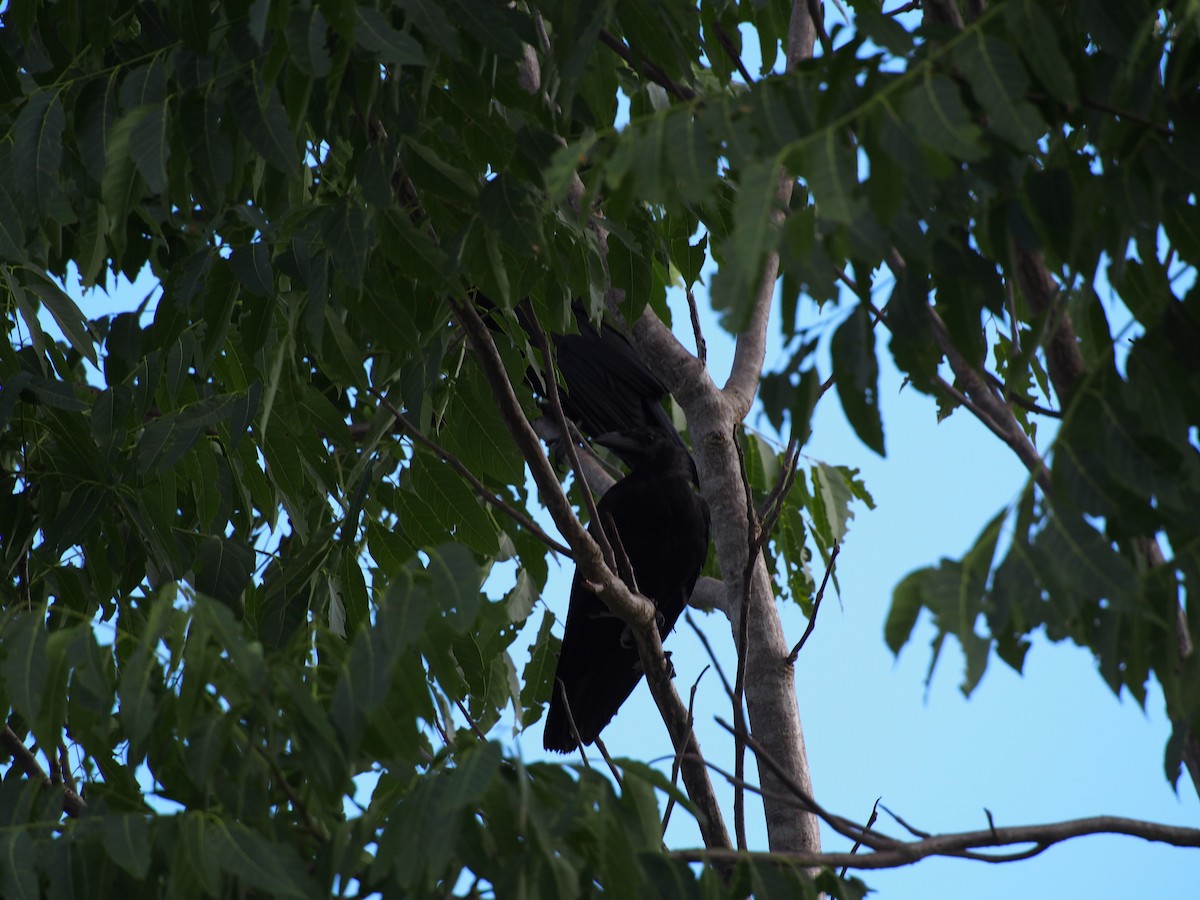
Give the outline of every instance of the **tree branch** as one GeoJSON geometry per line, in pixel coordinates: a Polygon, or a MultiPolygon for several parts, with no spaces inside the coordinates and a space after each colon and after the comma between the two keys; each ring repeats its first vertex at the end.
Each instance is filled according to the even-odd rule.
{"type": "MultiPolygon", "coordinates": [[[[732,407],[734,420],[741,421],[749,412],[761,377],[765,355],[766,335],[780,263],[779,251],[775,250],[767,255],[747,326],[738,336],[730,375],[723,389],[723,393],[732,407]]],[[[774,229],[782,228],[793,190],[795,179],[784,169],[779,175],[775,196],[776,206],[770,213],[769,224],[774,229]]],[[[803,0],[794,0],[793,19],[798,15],[809,16],[803,0]]],[[[811,57],[811,44],[805,58],[811,57]]]]}
{"type": "MultiPolygon", "coordinates": [[[[602,603],[631,627],[648,685],[669,731],[676,753],[686,760],[702,758],[696,737],[688,725],[687,711],[673,685],[670,665],[664,656],[651,602],[631,592],[604,562],[599,547],[576,518],[533,429],[524,414],[487,327],[471,304],[453,297],[449,301],[457,318],[462,322],[504,420],[528,464],[542,500],[558,528],[575,553],[576,564],[583,578],[595,586],[602,603]]],[[[698,824],[707,847],[729,847],[729,837],[704,764],[689,761],[682,767],[687,792],[698,810],[698,824]]]]}
{"type": "MultiPolygon", "coordinates": [[[[1043,459],[1023,431],[1009,407],[992,391],[983,378],[965,359],[954,344],[944,323],[931,305],[926,307],[934,341],[945,356],[957,378],[964,386],[971,402],[964,404],[1015,453],[1048,497],[1051,492],[1049,474],[1043,459]]],[[[966,399],[959,395],[960,403],[966,399]]]]}
{"type": "Polygon", "coordinates": [[[893,868],[908,865],[932,856],[962,856],[978,848],[1010,846],[1016,844],[1035,844],[1032,849],[1000,856],[971,853],[970,858],[993,863],[1008,862],[1033,856],[1056,844],[1073,838],[1101,834],[1120,834],[1179,847],[1200,847],[1200,830],[1114,816],[1097,816],[1061,822],[938,835],[912,842],[899,842],[895,846],[866,854],[844,853],[760,853],[742,854],[732,851],[686,850],[671,852],[674,858],[692,862],[730,863],[742,859],[819,867],[844,867],[863,870],[893,868]]]}
{"type": "Polygon", "coordinates": [[[814,601],[813,609],[807,625],[800,639],[789,654],[788,662],[794,664],[798,656],[810,635],[814,630],[820,606],[830,577],[833,571],[840,548],[840,544],[834,544],[826,571],[814,601]]]}
{"type": "MultiPolygon", "coordinates": [[[[573,472],[582,473],[582,469],[576,443],[571,434],[571,430],[562,407],[555,371],[555,364],[548,339],[533,309],[527,308],[527,317],[531,335],[541,354],[546,375],[544,382],[553,420],[568,437],[566,448],[573,472]]],[[[617,572],[615,555],[607,534],[607,529],[601,522],[595,499],[586,478],[581,476],[579,486],[591,521],[597,525],[594,537],[599,545],[606,567],[617,572]]]]}
{"type": "Polygon", "coordinates": [[[660,86],[677,99],[684,102],[691,102],[697,96],[691,89],[679,84],[672,79],[657,65],[643,58],[640,53],[635,56],[628,46],[605,29],[600,29],[599,40],[622,58],[634,71],[660,86]]]}
{"type": "Polygon", "coordinates": [[[42,768],[35,755],[7,723],[0,733],[0,746],[12,757],[15,764],[31,779],[40,783],[44,788],[61,792],[63,811],[72,818],[80,817],[87,808],[87,804],[80,795],[71,787],[66,778],[59,784],[55,784],[42,768]]]}

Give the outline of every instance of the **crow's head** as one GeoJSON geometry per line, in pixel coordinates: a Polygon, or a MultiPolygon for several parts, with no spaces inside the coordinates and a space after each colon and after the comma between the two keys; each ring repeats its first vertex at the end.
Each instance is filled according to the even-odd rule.
{"type": "Polygon", "coordinates": [[[629,466],[632,474],[647,474],[663,476],[677,476],[696,482],[695,465],[676,432],[650,428],[637,428],[615,432],[610,432],[595,438],[595,442],[613,451],[629,466]]]}

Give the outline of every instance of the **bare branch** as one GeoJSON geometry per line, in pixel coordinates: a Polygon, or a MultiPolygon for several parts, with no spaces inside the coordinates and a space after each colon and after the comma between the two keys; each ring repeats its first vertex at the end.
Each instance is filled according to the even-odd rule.
{"type": "Polygon", "coordinates": [[[657,65],[638,54],[637,59],[629,47],[605,29],[600,29],[599,34],[600,41],[611,49],[619,56],[637,73],[658,84],[678,100],[689,102],[695,99],[695,94],[691,89],[679,84],[672,79],[657,65]]]}
{"type": "Polygon", "coordinates": [[[482,731],[461,700],[455,697],[455,703],[461,714],[463,715],[472,731],[480,741],[487,741],[486,734],[482,731]]]}
{"type": "Polygon", "coordinates": [[[942,381],[943,388],[966,406],[1016,454],[1047,496],[1051,493],[1048,471],[1043,459],[1020,427],[1011,410],[991,389],[981,375],[968,363],[955,346],[945,325],[932,306],[925,306],[934,341],[945,356],[957,378],[965,387],[967,398],[942,381]]]}
{"type": "Polygon", "coordinates": [[[887,814],[891,816],[894,820],[914,836],[922,839],[931,837],[930,833],[916,828],[890,809],[885,805],[881,806],[887,814]]]}
{"type": "Polygon", "coordinates": [[[981,372],[989,383],[999,391],[1007,402],[1012,402],[1028,411],[1051,418],[1062,419],[1063,415],[1059,411],[1043,407],[1018,393],[1011,391],[1001,379],[989,370],[985,369],[981,372]]]}
{"type": "Polygon", "coordinates": [[[728,619],[732,620],[733,616],[727,607],[727,597],[723,583],[719,580],[711,576],[701,576],[698,580],[690,598],[690,605],[702,611],[718,610],[724,613],[728,619]]]}
{"type": "Polygon", "coordinates": [[[270,755],[260,746],[254,744],[254,749],[266,763],[277,785],[288,799],[294,811],[300,818],[306,830],[323,845],[329,841],[329,834],[326,828],[312,817],[304,801],[292,786],[279,766],[278,761],[270,755]]]}
{"type": "Polygon", "coordinates": [[[806,0],[809,13],[814,24],[822,47],[823,55],[827,57],[832,55],[833,51],[831,40],[824,23],[824,17],[822,5],[822,0],[806,0]]]}
{"type": "MultiPolygon", "coordinates": [[[[688,708],[688,716],[689,728],[694,728],[694,706],[699,683],[710,667],[706,665],[701,671],[695,680],[690,690],[688,708]]],[[[670,796],[666,805],[660,833],[665,834],[675,803],[675,797],[670,796]]],[[[677,785],[682,760],[677,753],[672,761],[671,785],[677,785]]]]}
{"type": "Polygon", "coordinates": [[[597,735],[594,741],[595,745],[603,758],[618,787],[624,790],[624,783],[620,773],[601,738],[597,735]]]}
{"type": "Polygon", "coordinates": [[[1053,845],[1073,838],[1101,834],[1120,834],[1179,847],[1200,847],[1200,830],[1114,816],[1096,816],[1062,822],[938,835],[866,854],[842,853],[763,853],[741,854],[731,851],[685,850],[670,853],[675,858],[691,862],[719,862],[728,863],[747,858],[762,862],[777,861],[794,865],[821,867],[844,867],[863,870],[893,868],[908,865],[932,856],[963,856],[978,848],[1010,846],[1017,844],[1034,844],[1032,849],[1000,856],[971,853],[970,858],[993,863],[1008,862],[1036,855],[1053,845]]]}
{"type": "Polygon", "coordinates": [[[700,641],[708,656],[711,664],[717,672],[726,693],[731,702],[734,700],[734,691],[728,680],[718,659],[707,637],[699,627],[689,613],[685,613],[685,619],[700,641]]]}
{"type": "Polygon", "coordinates": [[[65,778],[61,784],[54,784],[41,766],[32,750],[28,748],[10,726],[6,724],[0,734],[0,746],[12,757],[15,764],[31,779],[40,783],[44,788],[61,792],[63,811],[72,818],[80,817],[87,808],[87,804],[80,795],[68,785],[65,778]]]}
{"type": "Polygon", "coordinates": [[[1017,245],[1015,270],[1017,285],[1036,314],[1045,317],[1049,336],[1046,346],[1047,369],[1061,408],[1066,410],[1074,387],[1084,374],[1086,369],[1071,320],[1062,305],[1063,295],[1038,252],[1017,245]]]}
{"type": "Polygon", "coordinates": [[[758,513],[759,522],[757,540],[757,547],[760,551],[773,532],[784,502],[794,484],[796,473],[798,468],[799,440],[793,436],[783,454],[784,462],[775,484],[758,513]]]}
{"type": "Polygon", "coordinates": [[[825,574],[814,601],[813,610],[806,627],[800,639],[792,650],[788,658],[789,663],[794,664],[799,654],[815,627],[818,613],[827,585],[833,571],[840,548],[840,544],[835,544],[831,553],[825,574]]]}
{"type": "Polygon", "coordinates": [[[701,328],[696,300],[693,290],[689,287],[686,293],[689,309],[690,318],[696,347],[696,355],[701,365],[705,367],[707,358],[707,346],[701,328]]]}
{"type": "MultiPolygon", "coordinates": [[[[802,808],[806,809],[820,818],[836,831],[851,840],[858,840],[875,850],[900,843],[894,839],[875,833],[868,834],[865,826],[825,810],[806,789],[787,773],[783,768],[753,737],[747,736],[746,743],[755,753],[758,760],[773,772],[802,808]]],[[[718,717],[714,720],[723,728],[733,734],[733,728],[718,717]]]]}
{"type": "Polygon", "coordinates": [[[754,80],[744,65],[743,61],[736,51],[732,41],[722,25],[718,21],[714,21],[713,29],[723,50],[733,63],[747,85],[753,84],[754,80]]]}
{"type": "MultiPolygon", "coordinates": [[[[874,804],[870,815],[864,829],[863,834],[864,838],[877,820],[878,814],[877,812],[879,804],[881,798],[877,798],[874,804]]],[[[853,845],[850,851],[851,855],[855,854],[863,843],[860,837],[853,845]]],[[[847,867],[843,866],[838,877],[844,878],[847,871],[847,867]]]]}
{"type": "Polygon", "coordinates": [[[586,769],[591,767],[584,748],[584,743],[579,733],[573,714],[564,684],[561,679],[555,678],[555,687],[558,691],[567,715],[570,732],[575,741],[583,763],[586,769]]]}

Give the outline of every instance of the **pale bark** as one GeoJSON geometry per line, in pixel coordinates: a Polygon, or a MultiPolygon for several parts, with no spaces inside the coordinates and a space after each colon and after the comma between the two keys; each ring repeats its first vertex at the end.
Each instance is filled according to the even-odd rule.
{"type": "MultiPolygon", "coordinates": [[[[767,257],[748,326],[738,337],[733,367],[725,387],[719,391],[700,362],[684,349],[652,312],[647,311],[632,329],[635,340],[653,368],[684,411],[688,421],[703,492],[712,513],[714,543],[724,580],[725,602],[718,607],[728,615],[736,644],[740,633],[744,575],[749,548],[747,523],[752,511],[747,509],[734,433],[752,406],[764,362],[766,336],[779,266],[777,253],[767,257]]],[[[789,648],[774,597],[773,584],[760,553],[751,569],[745,688],[745,701],[752,736],[774,766],[757,757],[770,849],[814,853],[821,849],[817,817],[791,801],[781,772],[811,795],[812,786],[798,706],[793,666],[788,662],[789,648]]],[[[816,33],[805,2],[797,0],[793,5],[787,52],[788,68],[811,56],[816,33]]],[[[794,181],[781,172],[775,224],[782,224],[794,181]]]]}

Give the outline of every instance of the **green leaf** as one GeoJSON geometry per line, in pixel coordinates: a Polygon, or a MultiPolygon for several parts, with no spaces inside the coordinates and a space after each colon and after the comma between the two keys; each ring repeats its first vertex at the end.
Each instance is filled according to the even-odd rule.
{"type": "Polygon", "coordinates": [[[819,215],[832,221],[850,225],[855,220],[862,205],[857,195],[858,182],[856,167],[855,148],[846,135],[833,129],[825,129],[815,142],[808,145],[804,154],[804,176],[810,190],[816,197],[819,215]]]}
{"type": "Polygon", "coordinates": [[[40,217],[60,216],[64,202],[59,179],[63,153],[63,134],[67,124],[58,89],[43,89],[35,92],[26,100],[12,127],[13,181],[40,217]]]}
{"type": "Polygon", "coordinates": [[[404,10],[406,18],[411,21],[420,33],[449,55],[451,59],[458,60],[460,55],[459,37],[456,25],[438,0],[399,0],[398,5],[404,10]]]}
{"type": "Polygon", "coordinates": [[[230,105],[238,127],[256,151],[280,172],[290,175],[299,161],[296,143],[286,112],[275,89],[261,90],[256,76],[233,80],[230,89],[230,105]]]}
{"type": "Polygon", "coordinates": [[[415,489],[430,506],[442,526],[453,533],[455,538],[483,555],[494,555],[498,548],[495,524],[462,478],[447,465],[436,462],[421,463],[413,466],[412,483],[415,489]]]}
{"type": "Polygon", "coordinates": [[[1172,246],[1182,259],[1194,266],[1200,266],[1200,209],[1194,204],[1181,203],[1168,207],[1164,212],[1163,225],[1172,246]]]}
{"type": "Polygon", "coordinates": [[[822,546],[830,548],[844,539],[853,515],[851,503],[858,496],[870,503],[869,495],[861,496],[853,477],[857,470],[839,466],[832,466],[819,461],[814,463],[810,473],[813,491],[811,514],[822,546]]]}
{"type": "Polygon", "coordinates": [[[878,394],[878,363],[875,353],[875,343],[870,314],[864,304],[859,304],[834,334],[831,349],[834,379],[842,405],[848,420],[861,440],[870,448],[881,456],[885,456],[884,439],[878,394]]]}
{"type": "Polygon", "coordinates": [[[145,474],[164,470],[176,464],[193,445],[204,429],[215,427],[235,406],[235,402],[240,395],[221,395],[197,402],[185,408],[154,420],[145,428],[137,449],[138,470],[145,474]]]}
{"type": "Polygon", "coordinates": [[[1035,108],[1024,99],[1028,86],[1028,78],[1020,59],[1004,42],[976,30],[956,58],[966,75],[977,97],[989,115],[992,126],[999,135],[1020,151],[1031,152],[1046,129],[1035,108]]]}
{"type": "Polygon", "coordinates": [[[99,818],[102,823],[104,847],[110,859],[136,879],[144,879],[149,869],[151,860],[150,843],[150,833],[146,814],[136,813],[126,813],[118,814],[110,813],[99,818]]]}
{"type": "Polygon", "coordinates": [[[551,631],[555,621],[555,615],[547,608],[543,613],[543,617],[536,637],[529,647],[529,659],[522,674],[521,704],[526,711],[521,723],[523,727],[528,727],[541,717],[543,706],[552,696],[553,680],[556,669],[558,652],[561,642],[551,631]]]}
{"type": "Polygon", "coordinates": [[[459,24],[485,47],[508,59],[519,59],[523,52],[522,39],[513,28],[514,14],[495,0],[444,0],[444,7],[451,20],[459,24]]]}
{"type": "Polygon", "coordinates": [[[38,854],[28,831],[23,829],[9,829],[0,839],[0,858],[3,875],[0,885],[3,889],[3,896],[15,900],[38,900],[40,895],[36,868],[34,864],[38,854]]]}
{"type": "Polygon", "coordinates": [[[0,668],[4,683],[4,693],[14,709],[25,719],[43,746],[56,746],[59,738],[58,732],[50,733],[39,727],[44,705],[56,687],[48,682],[51,667],[47,654],[46,630],[39,615],[21,614],[5,625],[5,653],[0,668]]]}
{"type": "Polygon", "coordinates": [[[98,364],[96,349],[97,339],[92,332],[90,324],[74,301],[53,282],[48,279],[38,278],[29,285],[30,289],[38,295],[73,348],[94,365],[98,364]]]}
{"type": "Polygon", "coordinates": [[[168,103],[164,102],[146,106],[131,129],[129,143],[131,157],[150,191],[157,194],[165,190],[167,182],[167,168],[169,152],[169,143],[167,138],[168,118],[168,103]]]}
{"type": "Polygon", "coordinates": [[[275,295],[273,274],[270,257],[270,247],[265,241],[257,241],[247,245],[240,245],[233,248],[229,258],[229,267],[242,285],[253,294],[260,297],[271,297],[275,295]]]}
{"type": "Polygon", "coordinates": [[[885,641],[890,650],[897,656],[909,639],[923,605],[921,584],[925,574],[925,569],[908,575],[894,588],[892,602],[885,623],[884,631],[885,641]]]}
{"type": "Polygon", "coordinates": [[[255,568],[256,556],[253,548],[238,540],[210,535],[203,538],[195,563],[195,586],[197,590],[223,602],[235,609],[240,609],[242,593],[249,583],[255,568]]]}
{"type": "Polygon", "coordinates": [[[356,8],[358,19],[355,34],[356,42],[368,50],[377,53],[382,61],[399,65],[411,65],[422,66],[427,65],[428,61],[421,46],[412,36],[394,29],[380,11],[360,4],[356,8]]]}
{"type": "Polygon", "coordinates": [[[1010,31],[1021,36],[1018,46],[1023,56],[1044,89],[1068,107],[1078,105],[1078,91],[1075,77],[1061,49],[1058,34],[1044,12],[1041,0],[1021,0],[1021,2],[1006,4],[1004,8],[1009,20],[1010,31]]]}
{"type": "Polygon", "coordinates": [[[206,830],[210,837],[211,857],[223,871],[236,878],[245,886],[266,892],[275,897],[311,898],[322,896],[316,885],[305,878],[306,866],[292,845],[270,841],[239,822],[217,819],[206,821],[206,830]]]}
{"type": "Polygon", "coordinates": [[[524,459],[510,438],[485,377],[476,365],[464,370],[456,382],[452,403],[444,420],[439,438],[443,446],[458,457],[470,471],[495,485],[512,485],[521,481],[524,468],[524,459]]]}
{"type": "Polygon", "coordinates": [[[778,205],[777,199],[779,171],[777,160],[768,160],[749,165],[741,174],[734,211],[734,229],[729,239],[722,242],[721,265],[713,282],[712,301],[715,310],[721,312],[723,327],[736,333],[748,325],[761,275],[761,261],[765,254],[775,249],[779,238],[779,228],[773,217],[778,205]]]}
{"type": "Polygon", "coordinates": [[[287,37],[292,61],[305,73],[315,78],[325,78],[332,70],[332,62],[326,42],[327,23],[320,9],[315,6],[309,10],[293,9],[287,30],[287,37]]]}
{"type": "Polygon", "coordinates": [[[6,185],[0,184],[0,260],[16,263],[22,262],[25,256],[24,220],[6,185]]]}
{"type": "Polygon", "coordinates": [[[943,76],[935,75],[926,70],[918,86],[905,96],[902,118],[917,137],[935,152],[949,154],[965,161],[977,161],[986,154],[978,142],[979,130],[970,120],[954,83],[943,76]]]}

